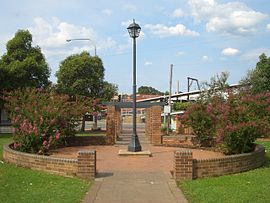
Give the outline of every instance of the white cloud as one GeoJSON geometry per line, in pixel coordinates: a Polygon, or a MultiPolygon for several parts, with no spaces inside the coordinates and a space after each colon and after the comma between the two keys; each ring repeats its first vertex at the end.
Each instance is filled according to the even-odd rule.
{"type": "Polygon", "coordinates": [[[226,56],[234,56],[238,54],[239,54],[240,51],[238,49],[232,48],[227,48],[223,49],[221,53],[226,56]]]}
{"type": "Polygon", "coordinates": [[[241,59],[244,60],[253,61],[257,61],[259,60],[259,56],[263,53],[265,53],[268,57],[270,54],[270,49],[268,48],[256,48],[258,49],[253,49],[248,51],[241,56],[241,59]]]}
{"type": "Polygon", "coordinates": [[[147,61],[143,64],[146,66],[151,66],[153,63],[149,61],[147,61]]]}
{"type": "Polygon", "coordinates": [[[104,9],[103,11],[102,9],[102,14],[104,14],[108,16],[111,16],[113,12],[112,10],[108,9],[104,9]]]}
{"type": "Polygon", "coordinates": [[[184,25],[180,24],[174,25],[176,26],[169,27],[163,24],[155,24],[157,25],[150,24],[146,24],[144,27],[149,30],[150,30],[151,33],[160,37],[180,36],[199,36],[199,34],[198,32],[187,29],[184,25]]]}
{"type": "Polygon", "coordinates": [[[184,14],[184,13],[181,8],[177,8],[179,9],[175,9],[171,15],[173,17],[178,18],[183,16],[184,14]]]}
{"type": "Polygon", "coordinates": [[[209,59],[209,57],[205,55],[203,56],[202,57],[202,61],[208,61],[209,59]]]}
{"type": "Polygon", "coordinates": [[[66,40],[68,39],[75,38],[89,38],[93,40],[95,39],[95,34],[93,30],[94,29],[83,27],[85,26],[78,26],[65,22],[61,22],[59,19],[55,18],[52,19],[52,22],[49,22],[40,17],[36,17],[35,19],[34,17],[34,25],[31,27],[29,29],[33,36],[33,41],[37,44],[44,48],[53,48],[60,47],[66,44],[66,40]]]}
{"type": "Polygon", "coordinates": [[[267,31],[270,31],[270,24],[267,24],[266,27],[267,31]]]}
{"type": "Polygon", "coordinates": [[[216,0],[189,0],[189,4],[192,10],[192,14],[197,21],[202,21],[206,22],[206,30],[209,32],[217,32],[225,34],[240,35],[247,35],[252,33],[256,31],[256,26],[264,20],[268,16],[260,12],[255,11],[247,6],[243,3],[239,2],[230,2],[222,4],[217,3],[216,0]]]}

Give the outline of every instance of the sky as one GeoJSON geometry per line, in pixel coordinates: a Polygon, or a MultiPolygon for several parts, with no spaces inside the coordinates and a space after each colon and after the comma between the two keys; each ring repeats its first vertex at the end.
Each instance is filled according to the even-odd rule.
{"type": "Polygon", "coordinates": [[[179,80],[179,91],[187,91],[187,77],[193,77],[201,81],[209,81],[211,77],[225,71],[230,73],[229,84],[236,84],[246,75],[248,70],[255,68],[260,54],[264,53],[270,57],[270,0],[241,0],[237,1],[229,0],[139,0],[135,1],[129,0],[101,0],[97,1],[91,0],[10,0],[1,2],[0,23],[0,57],[6,52],[6,44],[14,35],[18,29],[28,29],[33,36],[33,46],[39,45],[51,69],[51,75],[50,80],[56,84],[57,80],[55,75],[60,63],[68,56],[86,50],[94,56],[94,45],[97,49],[97,55],[102,59],[105,69],[105,80],[118,85],[119,93],[132,93],[132,40],[129,36],[127,30],[128,26],[134,18],[141,28],[141,32],[137,42],[137,87],[144,86],[151,86],[161,91],[169,91],[170,64],[173,64],[173,92],[176,91],[176,85],[179,80]],[[65,42],[73,38],[88,38],[92,41],[79,41],[65,42]]]}

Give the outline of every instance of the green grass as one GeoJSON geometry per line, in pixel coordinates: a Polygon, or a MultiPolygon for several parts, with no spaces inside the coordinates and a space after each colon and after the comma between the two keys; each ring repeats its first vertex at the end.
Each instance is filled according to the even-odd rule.
{"type": "Polygon", "coordinates": [[[0,190],[0,202],[10,203],[12,202],[16,203],[18,202],[23,203],[40,202],[38,203],[47,202],[51,202],[56,203],[61,202],[65,203],[69,202],[72,203],[77,202],[79,203],[89,189],[91,184],[91,182],[86,181],[75,178],[68,178],[49,174],[45,172],[41,172],[23,168],[15,166],[11,164],[3,163],[2,158],[2,153],[3,145],[12,141],[11,135],[5,134],[0,134],[0,190]]]}
{"type": "Polygon", "coordinates": [[[85,132],[79,132],[74,135],[78,136],[106,136],[106,132],[104,131],[87,131],[85,132]]]}
{"type": "Polygon", "coordinates": [[[179,186],[182,190],[190,203],[218,203],[216,202],[225,203],[263,203],[270,202],[270,142],[263,141],[265,142],[257,142],[264,146],[266,150],[267,158],[266,164],[261,168],[250,171],[243,173],[231,175],[223,176],[215,178],[208,178],[195,180],[191,181],[179,182],[179,186]]]}

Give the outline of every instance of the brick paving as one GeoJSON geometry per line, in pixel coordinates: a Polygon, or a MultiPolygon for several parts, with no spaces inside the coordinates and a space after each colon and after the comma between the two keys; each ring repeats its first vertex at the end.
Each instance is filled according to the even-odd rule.
{"type": "MultiPolygon", "coordinates": [[[[83,200],[84,203],[153,203],[170,203],[187,202],[184,196],[177,186],[170,173],[173,169],[173,159],[174,151],[179,150],[179,148],[173,147],[151,146],[148,142],[142,142],[142,150],[150,150],[152,153],[152,157],[128,157],[118,156],[119,149],[127,149],[127,145],[123,143],[112,146],[93,146],[71,147],[55,150],[52,156],[59,157],[76,157],[79,150],[96,150],[97,154],[97,177],[94,184],[83,200]]],[[[220,157],[225,156],[220,153],[193,149],[193,154],[194,158],[207,159],[207,158],[220,157]]],[[[139,136],[143,139],[144,134],[139,130],[139,136]]]]}

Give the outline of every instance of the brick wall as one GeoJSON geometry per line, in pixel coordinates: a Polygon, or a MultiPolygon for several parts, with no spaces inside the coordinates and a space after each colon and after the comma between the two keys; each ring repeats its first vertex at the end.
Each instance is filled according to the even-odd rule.
{"type": "Polygon", "coordinates": [[[153,107],[149,107],[146,111],[146,117],[145,122],[146,120],[145,130],[146,134],[153,145],[160,145],[162,144],[161,133],[161,107],[159,106],[151,106],[153,107]]]}
{"type": "Polygon", "coordinates": [[[184,125],[182,124],[180,119],[176,119],[176,134],[179,134],[190,135],[194,134],[193,131],[191,127],[184,127],[184,125]]]}
{"type": "Polygon", "coordinates": [[[192,143],[191,141],[191,137],[189,136],[182,135],[178,135],[172,136],[174,135],[164,136],[163,134],[162,138],[162,142],[163,146],[170,147],[176,147],[191,148],[195,148],[195,147],[192,143]]]}
{"type": "Polygon", "coordinates": [[[261,145],[257,145],[255,150],[251,153],[240,154],[238,155],[233,155],[220,158],[212,159],[198,160],[192,158],[192,151],[176,151],[174,155],[175,162],[174,173],[175,180],[192,179],[201,178],[206,177],[219,176],[231,174],[238,173],[254,169],[259,167],[263,165],[265,160],[265,150],[261,145]],[[189,172],[192,171],[192,173],[189,172]],[[192,174],[192,176],[189,175],[192,174]]]}
{"type": "Polygon", "coordinates": [[[114,144],[118,136],[120,135],[122,127],[121,117],[121,113],[119,108],[118,110],[115,106],[108,106],[107,109],[106,126],[106,134],[109,140],[111,140],[112,143],[110,144],[114,144]]]}
{"type": "Polygon", "coordinates": [[[193,156],[192,151],[188,150],[179,150],[181,151],[176,151],[174,154],[174,178],[177,180],[189,180],[193,179],[193,156]]]}
{"type": "Polygon", "coordinates": [[[96,151],[87,151],[79,152],[77,159],[64,158],[60,158],[31,154],[19,152],[11,149],[8,145],[4,145],[3,153],[3,157],[6,162],[10,163],[27,168],[44,171],[64,176],[77,176],[81,178],[88,179],[94,179],[96,171],[96,151]]]}
{"type": "Polygon", "coordinates": [[[97,145],[110,145],[111,143],[110,137],[101,135],[97,136],[82,136],[68,137],[67,140],[67,146],[80,146],[97,145]]]}

